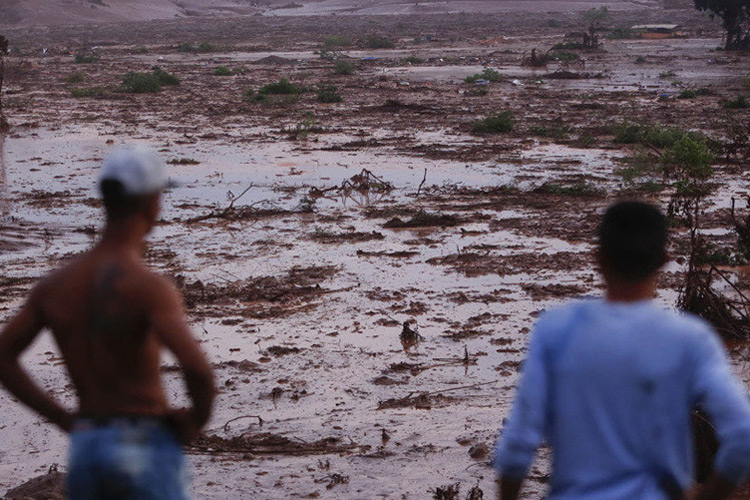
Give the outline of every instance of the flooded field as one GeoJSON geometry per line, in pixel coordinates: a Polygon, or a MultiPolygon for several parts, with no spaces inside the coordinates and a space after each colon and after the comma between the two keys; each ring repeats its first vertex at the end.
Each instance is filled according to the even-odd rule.
{"type": "MultiPolygon", "coordinates": [[[[189,450],[195,498],[430,498],[435,488],[460,482],[462,497],[477,485],[488,499],[493,492],[492,445],[509,408],[530,328],[540,312],[567,299],[601,292],[592,254],[597,218],[612,200],[635,195],[620,173],[636,147],[614,141],[613,126],[625,122],[697,130],[718,141],[728,141],[730,125],[750,118],[747,108],[728,113],[723,103],[746,91],[750,55],[715,50],[722,42],[718,26],[693,11],[616,11],[608,25],[628,26],[644,19],[683,22],[684,38],[605,40],[598,50],[579,50],[580,60],[532,68],[520,64],[535,49],[543,52],[586,26],[578,13],[540,13],[517,24],[503,15],[430,16],[318,18],[165,21],[101,26],[14,29],[5,32],[18,51],[9,60],[5,108],[14,129],[0,143],[0,319],[13,312],[38,277],[89,246],[103,222],[94,182],[102,159],[119,145],[140,143],[161,151],[180,186],[165,193],[162,219],[149,240],[148,262],[176,280],[185,296],[192,326],[214,364],[221,390],[206,436],[189,450]],[[119,87],[127,71],[149,71],[156,65],[179,78],[180,84],[152,94],[125,93],[119,87]],[[371,32],[395,41],[392,50],[342,46],[322,52],[326,36],[355,40],[371,32]],[[475,122],[506,109],[512,113],[513,130],[498,134],[476,132],[475,122]],[[261,87],[285,77],[308,92],[253,100],[261,87]],[[464,79],[489,67],[503,75],[487,85],[465,84],[464,79]],[[332,84],[342,102],[319,103],[318,89],[332,84]],[[211,44],[204,52],[178,50],[181,43],[211,44]],[[685,89],[709,89],[694,99],[677,99],[685,89]],[[350,62],[352,74],[336,74],[337,60],[350,62]],[[76,64],[75,54],[93,54],[93,62],[76,64]],[[231,74],[216,76],[217,67],[226,66],[231,74]]],[[[66,462],[67,438],[2,394],[0,398],[0,492],[66,462]]],[[[717,249],[732,248],[736,239],[729,213],[732,198],[748,197],[748,171],[732,159],[719,158],[703,227],[717,249]]],[[[33,375],[71,408],[75,403],[56,347],[44,335],[25,358],[33,375]]],[[[659,301],[674,306],[685,272],[687,229],[676,225],[670,262],[660,284],[659,301]]],[[[545,451],[533,469],[524,499],[544,496],[547,467],[545,451]]],[[[163,365],[169,393],[178,402],[185,398],[173,359],[163,365]]],[[[736,370],[749,383],[747,346],[737,345],[733,353],[736,370]]],[[[666,205],[667,194],[646,194],[666,205]]],[[[745,268],[724,266],[739,275],[745,268]]]]}

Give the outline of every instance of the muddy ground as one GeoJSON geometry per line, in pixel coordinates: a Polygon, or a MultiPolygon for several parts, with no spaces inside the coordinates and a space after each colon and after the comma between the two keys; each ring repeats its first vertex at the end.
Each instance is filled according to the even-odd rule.
{"type": "MultiPolygon", "coordinates": [[[[724,101],[745,92],[750,55],[715,51],[723,43],[717,24],[690,10],[613,12],[607,30],[648,21],[681,22],[682,38],[605,40],[599,50],[578,50],[583,62],[532,69],[520,64],[533,48],[544,51],[586,25],[579,12],[432,16],[197,20],[6,30],[13,47],[3,104],[14,128],[0,145],[0,318],[12,313],[38,277],[91,244],[103,222],[94,186],[98,165],[119,144],[144,143],[162,152],[181,185],[165,194],[163,218],[150,239],[146,256],[153,267],[173,277],[184,293],[193,328],[214,363],[222,391],[205,437],[189,450],[195,498],[430,498],[436,488],[459,483],[463,498],[474,485],[492,494],[491,447],[509,407],[531,326],[540,312],[573,297],[601,293],[591,254],[597,217],[612,200],[635,195],[618,173],[635,146],[613,142],[612,124],[626,121],[701,130],[717,141],[728,141],[728,126],[748,119],[748,109],[727,112],[724,101]],[[154,64],[178,76],[181,83],[154,94],[130,94],[119,88],[128,71],[150,71],[154,64]],[[247,91],[283,78],[312,90],[297,96],[273,96],[261,103],[246,99],[247,91]],[[507,134],[474,133],[473,122],[502,110],[511,110],[516,126],[507,134]],[[335,62],[319,57],[326,36],[349,39],[353,45],[334,49],[355,68],[352,75],[334,75],[335,62]],[[464,78],[490,66],[504,76],[486,87],[463,83],[464,78]],[[344,102],[325,104],[316,101],[316,87],[334,84],[344,102]],[[364,38],[372,33],[395,41],[394,48],[369,49],[364,38]],[[211,43],[206,52],[182,52],[179,43],[211,43]],[[685,88],[710,90],[694,99],[675,98],[685,88]],[[92,63],[75,63],[75,53],[95,56],[92,63]],[[231,76],[213,76],[221,64],[231,69],[231,76]],[[576,79],[558,79],[560,69],[576,79]]],[[[66,438],[3,394],[0,398],[0,492],[65,463],[66,438]]],[[[714,247],[732,253],[737,245],[729,214],[732,199],[747,196],[747,170],[732,156],[716,159],[715,188],[709,198],[704,226],[714,247]]],[[[56,346],[44,335],[24,358],[35,378],[70,407],[76,404],[56,346]]],[[[685,272],[687,230],[676,223],[670,263],[661,282],[659,301],[674,306],[685,272]]],[[[525,499],[543,498],[546,480],[545,450],[527,482],[525,499]]],[[[164,372],[170,397],[184,402],[184,392],[173,359],[165,359],[164,372]]],[[[737,374],[748,384],[746,344],[731,344],[737,374]]],[[[745,284],[745,266],[723,266],[745,284]]],[[[667,193],[646,195],[666,207],[667,193]]]]}

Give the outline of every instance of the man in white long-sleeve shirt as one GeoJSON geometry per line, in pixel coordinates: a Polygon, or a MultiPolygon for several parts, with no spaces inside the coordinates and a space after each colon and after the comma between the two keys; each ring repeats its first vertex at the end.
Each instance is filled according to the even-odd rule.
{"type": "Polygon", "coordinates": [[[518,498],[522,481],[542,440],[550,444],[553,458],[549,500],[664,500],[682,498],[719,500],[728,497],[750,472],[750,405],[744,388],[733,378],[723,347],[709,325],[698,318],[665,310],[653,302],[659,270],[666,260],[666,218],[654,207],[639,202],[621,202],[609,208],[599,230],[599,263],[607,288],[605,299],[577,302],[545,314],[535,326],[512,414],[501,434],[496,451],[495,466],[500,476],[498,498],[509,500],[518,498]],[[693,445],[690,429],[690,411],[698,404],[712,419],[720,444],[712,478],[701,487],[693,487],[693,445]]]}

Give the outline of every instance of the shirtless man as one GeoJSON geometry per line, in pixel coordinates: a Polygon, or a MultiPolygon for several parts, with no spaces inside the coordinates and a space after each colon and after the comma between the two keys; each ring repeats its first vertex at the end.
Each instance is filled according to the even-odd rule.
{"type": "Polygon", "coordinates": [[[108,220],[102,238],[93,248],[39,281],[18,313],[5,326],[0,335],[0,380],[10,393],[71,436],[68,494],[71,500],[108,499],[186,499],[184,461],[180,444],[190,442],[209,419],[215,392],[212,371],[203,352],[187,326],[181,296],[170,281],[149,271],[142,261],[144,239],[155,224],[160,208],[160,192],[169,185],[164,163],[155,154],[140,148],[122,148],[106,160],[99,181],[108,220]],[[63,355],[80,402],[77,413],[66,410],[33,381],[19,363],[19,357],[45,327],[50,330],[63,355]],[[160,351],[165,346],[179,360],[193,406],[189,409],[170,409],[160,378],[160,351]]]}

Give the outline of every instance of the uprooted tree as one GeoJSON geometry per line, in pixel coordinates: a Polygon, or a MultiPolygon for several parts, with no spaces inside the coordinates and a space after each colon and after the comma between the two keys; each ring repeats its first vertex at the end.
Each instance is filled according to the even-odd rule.
{"type": "Polygon", "coordinates": [[[726,37],[725,50],[750,49],[750,0],[694,0],[694,4],[697,9],[701,11],[707,11],[712,18],[717,17],[721,18],[723,22],[723,26],[726,31],[726,37]]]}
{"type": "Polygon", "coordinates": [[[4,36],[0,35],[0,133],[8,132],[9,125],[6,119],[3,111],[2,102],[2,91],[4,79],[4,65],[5,57],[8,51],[8,40],[4,36]]]}

